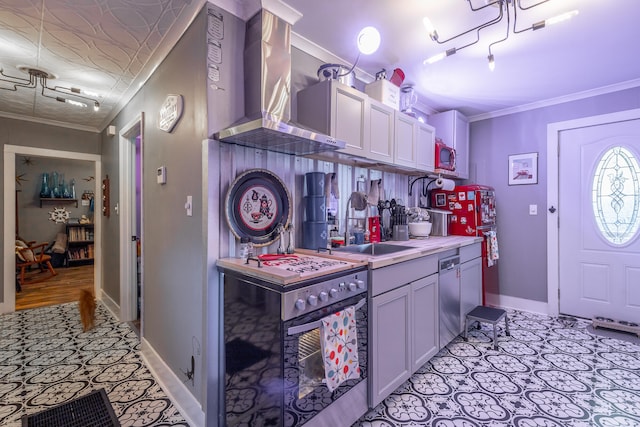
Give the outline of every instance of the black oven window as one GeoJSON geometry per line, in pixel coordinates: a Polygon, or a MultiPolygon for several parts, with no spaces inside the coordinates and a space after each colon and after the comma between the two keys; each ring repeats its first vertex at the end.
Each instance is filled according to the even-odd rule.
{"type": "Polygon", "coordinates": [[[298,344],[299,387],[298,394],[298,399],[302,399],[310,393],[316,388],[322,385],[325,374],[320,341],[320,329],[316,328],[300,336],[298,344]]]}

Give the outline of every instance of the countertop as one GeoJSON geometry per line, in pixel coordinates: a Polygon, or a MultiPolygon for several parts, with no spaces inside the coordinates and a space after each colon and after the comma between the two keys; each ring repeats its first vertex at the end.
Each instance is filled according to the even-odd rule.
{"type": "MultiPolygon", "coordinates": [[[[313,250],[303,249],[296,249],[295,254],[299,256],[308,256],[346,261],[344,265],[335,267],[331,272],[344,271],[364,266],[373,269],[380,268],[421,257],[469,245],[483,241],[482,237],[453,236],[440,237],[432,236],[426,239],[412,239],[405,241],[394,241],[382,242],[386,244],[408,246],[412,248],[391,254],[370,256],[366,254],[343,252],[332,250],[330,255],[328,251],[319,253],[313,250]]],[[[271,267],[263,264],[259,269],[257,263],[252,261],[247,265],[243,260],[236,258],[221,258],[216,262],[219,267],[239,272],[248,276],[267,280],[284,286],[294,284],[303,280],[316,278],[330,273],[327,272],[306,272],[301,274],[282,270],[281,268],[271,267]]]]}
{"type": "Polygon", "coordinates": [[[295,255],[301,257],[305,257],[322,261],[328,258],[345,262],[339,265],[332,266],[330,271],[306,271],[301,273],[292,271],[287,271],[281,267],[273,266],[269,266],[267,262],[262,262],[259,268],[257,262],[252,260],[247,264],[244,260],[237,258],[222,258],[217,260],[217,267],[238,272],[248,276],[269,281],[275,284],[283,286],[292,285],[304,280],[313,279],[332,273],[346,271],[367,266],[366,260],[329,257],[309,251],[297,250],[296,248],[295,255]]]}
{"type": "Polygon", "coordinates": [[[412,239],[405,241],[389,241],[381,243],[405,246],[410,246],[413,248],[386,255],[377,255],[373,256],[364,254],[344,252],[333,250],[331,254],[324,252],[319,255],[316,251],[304,249],[295,250],[300,253],[322,256],[354,262],[357,261],[368,263],[369,269],[375,269],[421,257],[469,245],[483,241],[483,237],[453,236],[442,237],[436,236],[431,236],[426,239],[412,239]]]}

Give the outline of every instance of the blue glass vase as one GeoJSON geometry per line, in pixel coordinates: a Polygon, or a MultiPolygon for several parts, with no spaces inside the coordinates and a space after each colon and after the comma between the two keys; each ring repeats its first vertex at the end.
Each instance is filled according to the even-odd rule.
{"type": "Polygon", "coordinates": [[[54,171],[52,174],[52,178],[51,195],[50,197],[57,198],[61,197],[60,189],[59,184],[58,177],[58,173],[54,171]]]}
{"type": "Polygon", "coordinates": [[[48,198],[51,196],[50,191],[50,189],[48,185],[48,177],[49,177],[47,173],[43,173],[42,175],[42,179],[40,195],[41,198],[48,198]]]}

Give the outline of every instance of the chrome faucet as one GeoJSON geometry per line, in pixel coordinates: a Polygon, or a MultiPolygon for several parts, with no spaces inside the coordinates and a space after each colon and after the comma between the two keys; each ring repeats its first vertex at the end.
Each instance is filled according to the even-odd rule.
{"type": "Polygon", "coordinates": [[[286,250],[286,254],[292,254],[294,253],[294,249],[293,240],[294,236],[293,233],[294,227],[292,223],[289,223],[286,228],[286,230],[288,234],[288,244],[286,250]]]}
{"type": "Polygon", "coordinates": [[[285,230],[284,226],[282,224],[278,224],[275,231],[279,234],[279,244],[277,250],[277,254],[285,254],[285,250],[283,245],[284,243],[283,242],[285,230]]]}
{"type": "Polygon", "coordinates": [[[367,201],[367,196],[365,193],[356,191],[352,192],[346,204],[344,226],[345,224],[345,240],[344,245],[347,246],[350,244],[349,221],[348,213],[350,204],[351,204],[353,208],[359,211],[365,210],[368,204],[367,201]]]}

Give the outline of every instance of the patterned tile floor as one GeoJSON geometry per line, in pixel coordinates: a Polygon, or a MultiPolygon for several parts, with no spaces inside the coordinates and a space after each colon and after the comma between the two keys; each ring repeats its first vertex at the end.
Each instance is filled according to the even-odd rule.
{"type": "Polygon", "coordinates": [[[493,351],[491,325],[483,325],[481,330],[471,329],[468,343],[458,337],[415,374],[383,402],[359,420],[354,426],[369,427],[425,426],[442,427],[514,426],[519,427],[623,427],[640,426],[640,338],[625,334],[624,341],[590,333],[590,321],[565,322],[550,317],[520,312],[509,311],[511,338],[499,336],[499,351],[493,351]]]}
{"type": "Polygon", "coordinates": [[[116,322],[105,307],[98,303],[96,315],[96,327],[83,334],[76,303],[65,304],[17,312],[0,316],[0,425],[4,427],[18,427],[23,414],[34,414],[82,396],[97,388],[104,388],[122,426],[188,426],[184,419],[162,390],[144,363],[139,351],[140,342],[136,334],[127,324],[116,322]]]}

